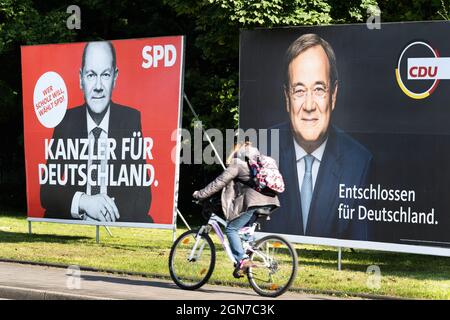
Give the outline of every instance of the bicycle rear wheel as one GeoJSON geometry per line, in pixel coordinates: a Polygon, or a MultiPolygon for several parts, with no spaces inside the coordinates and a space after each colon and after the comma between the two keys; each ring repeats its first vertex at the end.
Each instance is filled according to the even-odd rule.
{"type": "Polygon", "coordinates": [[[197,289],[204,285],[209,279],[213,271],[215,263],[215,247],[210,237],[206,234],[199,235],[200,239],[197,239],[198,230],[189,230],[181,235],[172,246],[169,258],[169,269],[172,280],[182,289],[193,290],[197,289]]]}
{"type": "Polygon", "coordinates": [[[292,244],[282,237],[277,235],[269,235],[258,240],[254,247],[254,252],[249,256],[254,266],[250,267],[247,272],[248,280],[255,292],[262,296],[271,297],[276,297],[284,293],[290,287],[296,276],[298,268],[298,258],[295,249],[292,244]]]}

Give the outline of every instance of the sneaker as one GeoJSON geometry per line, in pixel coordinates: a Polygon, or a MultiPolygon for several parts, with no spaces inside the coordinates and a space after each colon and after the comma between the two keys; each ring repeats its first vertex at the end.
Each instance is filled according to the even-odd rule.
{"type": "Polygon", "coordinates": [[[244,275],[250,267],[254,268],[258,266],[249,259],[247,258],[243,258],[239,264],[235,264],[235,268],[233,272],[233,276],[236,278],[240,278],[244,277],[244,275]]]}
{"type": "Polygon", "coordinates": [[[241,270],[240,265],[241,264],[235,264],[235,268],[233,272],[233,277],[239,279],[239,278],[243,278],[244,276],[244,272],[241,270]]]}
{"type": "Polygon", "coordinates": [[[248,268],[252,267],[253,268],[257,266],[249,259],[242,259],[240,265],[240,269],[245,272],[248,268]]]}

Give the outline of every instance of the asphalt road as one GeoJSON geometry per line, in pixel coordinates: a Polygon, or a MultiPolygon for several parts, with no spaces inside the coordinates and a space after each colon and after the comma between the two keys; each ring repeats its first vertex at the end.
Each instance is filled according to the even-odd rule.
{"type": "MultiPolygon", "coordinates": [[[[60,268],[13,263],[0,262],[0,298],[15,299],[96,299],[159,300],[262,300],[251,288],[236,288],[223,286],[207,285],[196,291],[188,291],[179,289],[172,281],[110,274],[106,273],[81,271],[79,275],[67,275],[67,269],[60,268]]],[[[288,292],[276,299],[291,300],[320,300],[339,299],[332,296],[316,295],[294,292],[288,292]]]]}

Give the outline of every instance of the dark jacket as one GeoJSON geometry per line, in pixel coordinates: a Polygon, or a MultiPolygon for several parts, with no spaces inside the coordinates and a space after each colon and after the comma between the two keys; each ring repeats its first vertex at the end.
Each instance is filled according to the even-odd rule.
{"type": "MultiPolygon", "coordinates": [[[[121,165],[141,164],[145,164],[145,160],[141,159],[133,161],[127,152],[127,159],[122,160],[121,156],[122,138],[133,138],[133,132],[141,132],[141,122],[140,113],[138,110],[111,102],[110,107],[109,129],[108,138],[115,138],[117,143],[115,152],[117,160],[109,159],[108,164],[114,165],[114,181],[118,181],[119,170],[121,165]]],[[[119,211],[120,217],[116,222],[136,222],[149,223],[153,222],[152,218],[148,215],[151,201],[151,192],[150,187],[132,186],[107,186],[108,196],[115,198],[115,203],[119,211]]],[[[80,186],[68,183],[64,186],[47,184],[41,186],[40,196],[42,208],[45,208],[45,218],[64,219],[73,219],[71,212],[71,205],[73,197],[77,191],[86,192],[86,185],[80,186]]],[[[88,138],[86,113],[87,104],[69,109],[68,110],[63,120],[54,130],[53,135],[53,139],[73,139],[88,138]]],[[[67,163],[80,165],[83,164],[87,165],[87,160],[48,160],[46,165],[53,164],[59,164],[63,165],[67,163]]],[[[77,172],[75,182],[82,180],[80,176],[77,172]]],[[[55,140],[52,146],[56,150],[57,141],[55,140]]]]}
{"type": "Polygon", "coordinates": [[[344,184],[348,187],[355,186],[362,187],[367,184],[371,169],[372,155],[366,148],[341,130],[333,126],[329,128],[328,139],[315,184],[312,196],[306,231],[303,231],[303,222],[295,152],[292,132],[289,123],[287,122],[272,128],[279,129],[279,169],[283,176],[285,184],[285,192],[279,195],[281,206],[276,216],[262,225],[264,231],[278,233],[319,237],[360,240],[367,240],[367,223],[358,221],[356,213],[352,220],[338,219],[338,209],[339,203],[347,204],[351,208],[357,209],[359,201],[348,199],[338,199],[339,184],[344,184]]]}

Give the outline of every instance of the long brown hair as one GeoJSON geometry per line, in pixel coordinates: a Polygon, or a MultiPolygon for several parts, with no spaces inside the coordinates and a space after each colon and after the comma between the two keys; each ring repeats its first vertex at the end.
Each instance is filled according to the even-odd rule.
{"type": "Polygon", "coordinates": [[[251,142],[250,141],[247,141],[243,142],[235,143],[231,151],[226,160],[226,165],[229,165],[236,154],[242,147],[251,146],[251,142]]]}

